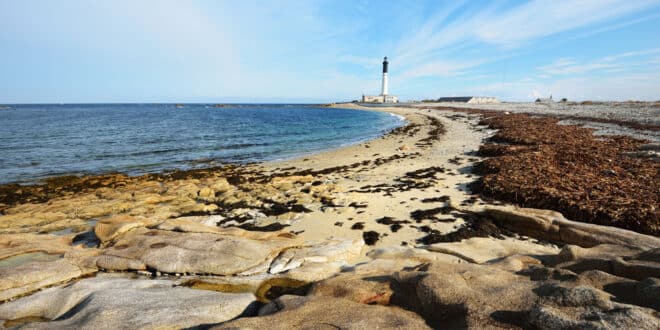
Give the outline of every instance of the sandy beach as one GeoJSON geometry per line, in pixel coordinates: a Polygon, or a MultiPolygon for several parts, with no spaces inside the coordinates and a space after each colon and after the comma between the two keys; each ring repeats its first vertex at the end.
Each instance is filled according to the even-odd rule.
{"type": "MultiPolygon", "coordinates": [[[[93,327],[110,323],[122,327],[190,327],[209,324],[222,327],[305,326],[325,323],[344,328],[361,320],[387,327],[537,327],[567,324],[586,326],[594,313],[624,327],[634,321],[644,329],[657,326],[660,239],[654,236],[568,217],[552,210],[519,208],[523,201],[492,198],[499,194],[473,193],[473,186],[485,177],[476,168],[488,158],[483,148],[498,132],[484,113],[427,107],[405,108],[365,108],[343,103],[339,106],[387,112],[405,117],[408,124],[376,140],[290,160],[131,177],[119,174],[91,177],[54,179],[41,186],[2,186],[0,212],[0,316],[5,326],[54,327],[93,327]],[[319,313],[320,306],[335,312],[319,313]],[[191,316],[180,308],[197,311],[191,316]],[[627,294],[624,287],[639,293],[627,294]],[[99,314],[95,310],[114,311],[99,314]]],[[[652,199],[651,204],[650,217],[658,216],[652,199]]],[[[510,188],[502,185],[502,195],[510,188]]],[[[641,143],[625,147],[638,148],[641,143]]]]}

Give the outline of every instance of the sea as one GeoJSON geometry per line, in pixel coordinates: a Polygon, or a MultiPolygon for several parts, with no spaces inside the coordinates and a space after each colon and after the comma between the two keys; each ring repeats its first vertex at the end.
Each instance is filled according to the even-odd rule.
{"type": "Polygon", "coordinates": [[[0,183],[14,183],[31,184],[52,176],[116,173],[135,175],[173,170],[288,159],[359,143],[380,136],[405,123],[403,118],[388,113],[323,107],[316,105],[286,104],[54,104],[27,105],[6,105],[0,108],[0,183]]]}

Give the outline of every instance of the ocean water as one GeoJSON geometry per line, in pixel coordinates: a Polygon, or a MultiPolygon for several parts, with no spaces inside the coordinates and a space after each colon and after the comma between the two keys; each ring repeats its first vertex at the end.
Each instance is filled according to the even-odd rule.
{"type": "Polygon", "coordinates": [[[232,105],[221,107],[205,104],[186,104],[182,106],[171,104],[76,104],[72,105],[13,105],[0,111],[0,183],[33,183],[49,176],[111,173],[118,172],[136,175],[178,169],[186,169],[232,163],[245,163],[290,158],[357,143],[377,137],[405,123],[402,118],[385,113],[320,107],[305,105],[232,105]]]}

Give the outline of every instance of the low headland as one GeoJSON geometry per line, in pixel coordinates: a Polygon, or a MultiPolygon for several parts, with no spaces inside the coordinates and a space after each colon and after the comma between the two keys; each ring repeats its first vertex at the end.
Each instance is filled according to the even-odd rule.
{"type": "Polygon", "coordinates": [[[407,124],[373,141],[290,160],[179,171],[133,177],[121,174],[53,178],[38,186],[0,185],[0,318],[3,327],[54,328],[194,328],[491,328],[659,328],[660,293],[659,126],[652,115],[563,115],[548,111],[519,110],[502,104],[495,108],[431,104],[396,107],[365,108],[351,103],[334,106],[388,112],[406,117],[407,124]]]}

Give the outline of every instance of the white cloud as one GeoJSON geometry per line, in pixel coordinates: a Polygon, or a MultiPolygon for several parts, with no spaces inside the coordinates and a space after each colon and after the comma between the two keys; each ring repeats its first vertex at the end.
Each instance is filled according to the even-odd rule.
{"type": "Polygon", "coordinates": [[[546,76],[555,75],[573,75],[596,71],[613,73],[614,72],[619,72],[641,65],[645,65],[649,62],[644,60],[648,57],[660,53],[660,48],[654,48],[650,49],[627,52],[603,57],[589,61],[577,62],[576,60],[568,58],[560,58],[551,64],[537,68],[546,76]]]}
{"type": "Polygon", "coordinates": [[[626,1],[618,0],[591,0],[569,1],[547,1],[537,0],[525,4],[499,15],[495,16],[479,25],[476,34],[479,39],[489,43],[508,46],[515,45],[535,39],[605,21],[636,12],[658,2],[651,0],[626,1]]]}
{"type": "MultiPolygon", "coordinates": [[[[612,20],[641,10],[658,3],[654,0],[629,1],[625,0],[583,0],[579,1],[533,1],[511,8],[499,8],[495,6],[485,6],[476,10],[471,8],[456,17],[464,3],[458,3],[441,8],[415,31],[405,36],[400,42],[393,59],[404,66],[404,78],[411,78],[425,76],[446,76],[458,74],[462,71],[516,55],[514,50],[548,36],[600,24],[615,25],[612,20]]],[[[578,68],[563,62],[547,69],[557,74],[571,74],[602,69],[615,69],[615,66],[604,62],[578,68]]]]}

